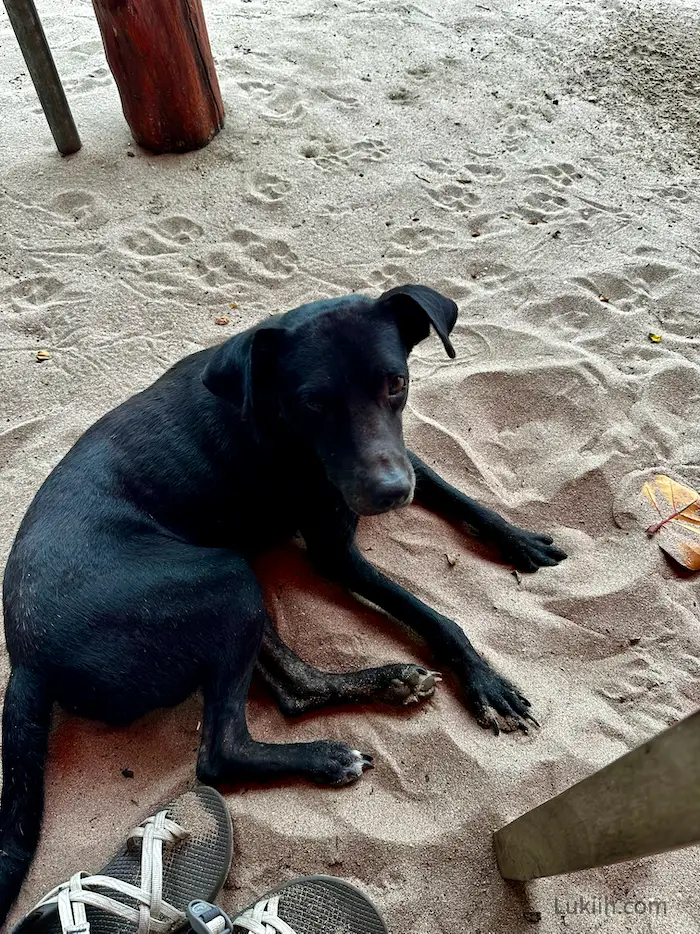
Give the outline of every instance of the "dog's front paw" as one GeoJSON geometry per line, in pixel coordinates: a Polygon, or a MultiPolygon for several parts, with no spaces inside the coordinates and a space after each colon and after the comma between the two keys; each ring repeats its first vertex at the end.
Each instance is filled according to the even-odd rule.
{"type": "Polygon", "coordinates": [[[398,672],[396,676],[391,682],[381,698],[384,702],[395,705],[408,705],[420,702],[429,698],[434,694],[437,683],[441,682],[442,678],[439,672],[429,670],[420,666],[412,665],[406,665],[398,672]]]}
{"type": "Polygon", "coordinates": [[[472,668],[468,675],[468,682],[465,686],[468,704],[480,726],[491,730],[497,735],[501,732],[512,732],[516,730],[528,733],[531,726],[540,726],[530,712],[530,703],[509,681],[498,674],[485,662],[476,668],[472,668]]]}
{"type": "Polygon", "coordinates": [[[309,744],[309,751],[312,755],[312,761],[309,765],[308,771],[313,780],[320,784],[345,785],[353,783],[363,776],[364,771],[373,767],[372,756],[350,748],[343,743],[327,741],[320,741],[309,744]]]}
{"type": "Polygon", "coordinates": [[[555,566],[567,557],[566,553],[553,544],[553,540],[550,536],[525,530],[511,524],[507,524],[495,534],[495,541],[504,560],[513,564],[517,570],[530,573],[537,571],[540,567],[555,566]]]}

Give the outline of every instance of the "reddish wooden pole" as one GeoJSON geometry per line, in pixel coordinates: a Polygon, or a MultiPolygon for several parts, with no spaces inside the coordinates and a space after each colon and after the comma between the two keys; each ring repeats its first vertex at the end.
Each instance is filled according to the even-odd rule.
{"type": "Polygon", "coordinates": [[[108,62],[118,87],[126,120],[137,143],[155,153],[186,151],[205,146],[224,125],[224,110],[210,47],[201,0],[92,0],[100,29],[108,62]]]}

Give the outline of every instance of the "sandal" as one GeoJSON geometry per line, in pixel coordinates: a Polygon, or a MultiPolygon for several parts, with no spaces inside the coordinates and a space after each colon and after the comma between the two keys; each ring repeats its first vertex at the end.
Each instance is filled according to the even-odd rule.
{"type": "Polygon", "coordinates": [[[272,890],[234,919],[229,918],[221,909],[202,900],[195,901],[188,906],[187,915],[194,934],[319,934],[388,934],[385,923],[374,906],[360,890],[338,878],[319,875],[299,878],[272,890]]]}
{"type": "Polygon", "coordinates": [[[229,872],[232,856],[232,824],[224,799],[212,787],[198,786],[168,804],[132,831],[123,847],[98,875],[77,873],[47,894],[28,915],[13,928],[12,934],[173,934],[188,927],[186,907],[195,898],[215,899],[229,872]]]}

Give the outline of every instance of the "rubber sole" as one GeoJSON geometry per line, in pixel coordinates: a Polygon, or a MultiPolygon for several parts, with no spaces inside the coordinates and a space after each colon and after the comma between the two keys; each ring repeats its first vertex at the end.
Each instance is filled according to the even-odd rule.
{"type": "MultiPolygon", "coordinates": [[[[298,934],[334,934],[338,932],[345,934],[389,934],[386,924],[376,908],[363,892],[346,881],[331,876],[316,875],[299,878],[281,885],[268,892],[235,917],[238,918],[253,910],[254,906],[275,896],[279,896],[278,915],[298,934]]],[[[242,931],[234,919],[234,932],[242,931]]]]}

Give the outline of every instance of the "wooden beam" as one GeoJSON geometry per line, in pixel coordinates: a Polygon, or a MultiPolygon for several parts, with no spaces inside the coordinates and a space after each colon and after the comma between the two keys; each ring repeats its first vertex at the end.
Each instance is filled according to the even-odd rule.
{"type": "Polygon", "coordinates": [[[108,61],[119,91],[125,118],[137,143],[155,153],[186,151],[205,146],[224,125],[224,110],[200,0],[92,0],[108,61]]]}
{"type": "Polygon", "coordinates": [[[494,842],[499,869],[504,878],[521,881],[566,873],[638,858],[700,843],[700,715],[699,711],[553,798],[518,818],[495,833],[494,842]]]}
{"type": "Polygon", "coordinates": [[[5,7],[57,147],[61,155],[70,155],[81,149],[81,142],[43,29],[36,10],[33,0],[4,0],[5,7]]]}

